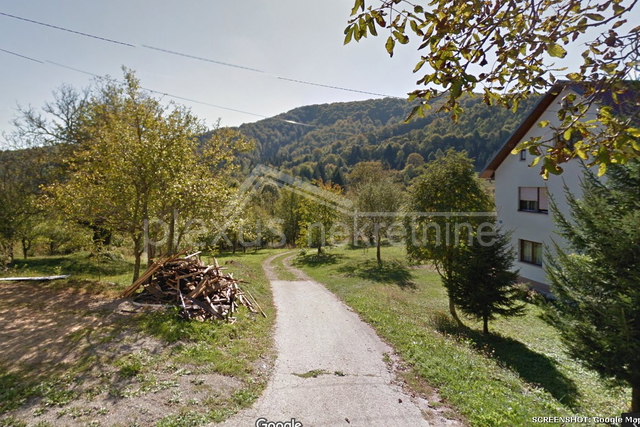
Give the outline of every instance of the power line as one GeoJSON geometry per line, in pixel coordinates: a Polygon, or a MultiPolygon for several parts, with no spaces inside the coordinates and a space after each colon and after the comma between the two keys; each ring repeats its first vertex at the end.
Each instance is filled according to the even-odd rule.
{"type": "MultiPolygon", "coordinates": [[[[148,88],[140,87],[145,91],[173,98],[216,108],[267,119],[271,119],[302,126],[316,127],[313,125],[302,123],[291,120],[275,117],[271,117],[261,114],[214,104],[164,92],[148,88]]],[[[42,61],[2,49],[0,51],[1,51],[29,60],[37,62],[41,64],[49,64],[101,79],[106,79],[105,77],[83,70],[52,61],[48,60],[42,61]]]]}
{"type": "Polygon", "coordinates": [[[36,62],[43,64],[45,63],[41,61],[30,57],[18,54],[14,52],[3,49],[0,48],[0,51],[19,57],[36,62]]]}
{"type": "MultiPolygon", "coordinates": [[[[268,75],[281,80],[301,84],[327,88],[337,90],[363,94],[381,97],[404,98],[396,96],[389,95],[330,85],[323,84],[280,76],[273,74],[254,68],[225,62],[203,57],[151,46],[147,45],[141,45],[141,47],[165,53],[220,65],[268,75]]],[[[6,13],[0,11],[0,15],[39,25],[40,25],[99,40],[131,47],[139,47],[135,45],[89,34],[38,21],[33,20],[6,13]]]]}
{"type": "Polygon", "coordinates": [[[93,35],[86,33],[73,30],[41,22],[17,16],[2,12],[0,12],[0,15],[43,26],[79,35],[86,37],[92,38],[111,43],[113,43],[130,47],[137,47],[131,44],[114,40],[111,39],[93,35]]]}
{"type": "Polygon", "coordinates": [[[273,75],[277,78],[281,80],[304,84],[333,89],[358,93],[372,95],[376,96],[385,97],[399,98],[399,97],[388,95],[371,92],[363,91],[354,89],[346,88],[335,86],[316,83],[300,80],[299,80],[273,75]]]}
{"type": "Polygon", "coordinates": [[[182,53],[160,48],[150,46],[146,45],[142,45],[142,47],[166,53],[198,60],[213,63],[220,65],[242,69],[255,72],[261,73],[265,73],[264,71],[248,67],[233,64],[196,56],[182,53]]]}

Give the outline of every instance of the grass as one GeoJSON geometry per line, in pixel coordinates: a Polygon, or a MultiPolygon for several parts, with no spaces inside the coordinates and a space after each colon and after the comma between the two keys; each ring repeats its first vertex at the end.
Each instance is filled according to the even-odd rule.
{"type": "Polygon", "coordinates": [[[323,260],[304,257],[295,263],[316,280],[325,284],[376,329],[379,335],[394,347],[409,369],[401,374],[416,389],[427,385],[438,388],[441,397],[475,426],[517,426],[530,425],[533,416],[618,416],[627,409],[630,398],[629,390],[607,388],[598,376],[567,356],[555,330],[541,319],[541,308],[529,303],[524,317],[497,320],[489,324],[493,334],[487,337],[481,333],[481,323],[463,318],[466,326],[461,328],[451,321],[448,311],[448,301],[438,275],[428,268],[407,268],[403,248],[387,247],[382,250],[384,264],[379,268],[374,260],[375,250],[335,249],[323,260]]]}
{"type": "Polygon", "coordinates": [[[71,275],[69,279],[51,282],[51,286],[63,289],[85,290],[95,293],[105,292],[116,294],[130,285],[133,275],[133,260],[122,256],[115,256],[108,254],[97,255],[89,252],[79,252],[67,255],[47,256],[36,256],[25,259],[15,259],[11,269],[3,273],[2,277],[26,277],[30,276],[71,275]],[[108,288],[103,287],[103,283],[112,285],[108,288]]]}
{"type": "MultiPolygon", "coordinates": [[[[55,408],[63,415],[80,417],[95,396],[106,393],[115,401],[176,388],[180,375],[220,374],[238,379],[240,385],[229,395],[213,394],[201,402],[192,402],[173,392],[170,403],[176,410],[156,423],[165,426],[198,425],[221,421],[242,408],[249,406],[261,393],[267,382],[266,368],[274,361],[272,334],[275,312],[269,285],[261,267],[263,260],[279,251],[260,251],[244,254],[217,254],[218,261],[238,278],[247,282],[240,285],[256,299],[268,317],[256,315],[241,307],[236,323],[212,322],[188,322],[178,318],[172,311],[134,314],[117,323],[100,322],[100,327],[86,327],[64,336],[67,343],[77,349],[85,343],[106,344],[113,342],[132,343],[147,336],[154,337],[164,344],[160,351],[136,350],[97,356],[88,348],[73,365],[52,365],[35,376],[28,366],[0,360],[0,415],[4,418],[0,425],[20,425],[24,420],[13,419],[10,411],[38,398],[39,405],[33,413],[41,414],[55,408]],[[83,389],[82,384],[88,378],[96,379],[97,374],[99,383],[90,389],[83,389]]],[[[48,290],[66,292],[70,288],[83,292],[112,294],[130,284],[132,264],[126,260],[102,260],[82,253],[59,257],[39,257],[16,262],[16,270],[7,275],[24,275],[73,274],[76,280],[63,280],[45,284],[48,290]],[[103,281],[122,278],[117,287],[103,281]]],[[[213,263],[212,255],[203,255],[203,262],[213,263]]]]}
{"type": "Polygon", "coordinates": [[[274,270],[279,280],[289,281],[293,281],[297,280],[296,275],[286,268],[284,262],[290,255],[284,255],[277,258],[273,261],[274,270]]]}

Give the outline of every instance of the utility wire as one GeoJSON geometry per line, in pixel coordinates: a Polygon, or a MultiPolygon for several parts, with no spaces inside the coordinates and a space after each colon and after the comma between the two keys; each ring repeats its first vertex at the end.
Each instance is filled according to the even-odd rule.
{"type": "MultiPolygon", "coordinates": [[[[273,74],[257,69],[249,67],[197,56],[146,45],[141,45],[141,47],[165,53],[189,58],[201,61],[218,64],[224,66],[236,68],[268,75],[281,80],[295,83],[327,88],[337,90],[383,97],[402,98],[401,97],[354,89],[316,83],[308,81],[289,78],[273,74]]],[[[0,11],[0,15],[39,25],[99,40],[135,48],[139,46],[119,41],[69,29],[42,22],[29,19],[6,13],[0,11]]]]}
{"type": "Polygon", "coordinates": [[[43,64],[45,63],[41,61],[30,57],[18,54],[14,52],[3,49],[0,48],[0,51],[19,57],[36,62],[43,64]]]}
{"type": "Polygon", "coordinates": [[[201,57],[182,53],[160,48],[150,46],[146,45],[142,45],[142,47],[166,53],[198,60],[217,64],[225,66],[237,68],[260,73],[265,73],[264,71],[256,69],[224,62],[219,61],[201,57]]]}
{"type": "MultiPolygon", "coordinates": [[[[302,123],[291,120],[275,117],[270,117],[265,115],[242,110],[209,103],[160,91],[148,88],[142,87],[140,88],[148,92],[186,101],[225,110],[263,118],[266,119],[271,119],[297,125],[311,127],[316,127],[313,125],[302,123]]],[[[105,80],[105,77],[83,70],[52,61],[49,60],[43,61],[21,55],[0,48],[1,51],[26,59],[43,64],[49,64],[94,77],[98,79],[105,80]]]]}
{"type": "Polygon", "coordinates": [[[87,37],[96,39],[107,42],[113,43],[130,47],[137,47],[131,44],[118,41],[81,32],[49,24],[25,18],[17,16],[2,12],[0,12],[0,15],[39,25],[44,26],[63,31],[87,37]]]}
{"type": "Polygon", "coordinates": [[[300,80],[299,80],[273,75],[278,79],[291,82],[321,87],[339,90],[352,92],[371,95],[382,97],[400,98],[400,97],[371,92],[363,91],[354,89],[346,88],[335,86],[316,83],[300,80]]]}

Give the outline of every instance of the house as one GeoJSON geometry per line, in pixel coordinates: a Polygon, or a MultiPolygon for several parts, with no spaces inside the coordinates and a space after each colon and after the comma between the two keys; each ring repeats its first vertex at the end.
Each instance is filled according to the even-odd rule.
{"type": "MultiPolygon", "coordinates": [[[[557,137],[552,129],[559,124],[557,113],[560,108],[566,95],[572,92],[579,96],[580,88],[574,85],[562,83],[554,85],[543,97],[485,168],[480,177],[494,180],[495,188],[495,200],[498,217],[498,223],[503,231],[512,231],[511,240],[518,256],[515,268],[519,269],[521,278],[543,292],[549,292],[545,271],[545,246],[552,248],[552,239],[562,245],[563,241],[555,232],[553,217],[549,210],[549,198],[553,197],[560,211],[567,215],[569,211],[564,191],[565,186],[579,198],[582,192],[580,184],[584,169],[580,160],[572,160],[562,165],[564,172],[559,176],[551,175],[545,181],[540,174],[540,166],[530,167],[533,157],[524,150],[515,155],[511,153],[518,144],[537,136],[547,140],[557,137]],[[537,124],[543,121],[549,121],[550,125],[541,129],[537,124]]],[[[589,114],[595,116],[595,106],[589,114]]]]}

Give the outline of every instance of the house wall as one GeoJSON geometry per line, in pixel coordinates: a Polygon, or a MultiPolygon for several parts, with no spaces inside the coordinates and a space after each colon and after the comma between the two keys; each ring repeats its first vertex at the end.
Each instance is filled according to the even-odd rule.
{"type": "MultiPolygon", "coordinates": [[[[515,267],[520,270],[521,277],[544,284],[548,284],[544,269],[546,253],[543,257],[543,267],[520,261],[519,239],[542,243],[546,247],[552,248],[552,239],[564,246],[564,241],[556,232],[552,213],[539,213],[519,211],[519,187],[546,187],[550,199],[553,198],[561,212],[568,216],[569,211],[564,191],[565,184],[573,194],[580,198],[582,193],[580,182],[583,174],[580,160],[574,160],[562,165],[564,172],[558,176],[552,175],[545,181],[540,174],[540,166],[529,167],[534,157],[527,153],[524,161],[520,160],[520,155],[509,155],[495,171],[495,198],[498,215],[498,223],[503,231],[512,230],[511,240],[518,256],[515,267]]],[[[566,88],[541,116],[539,121],[548,120],[552,125],[558,123],[557,112],[561,107],[561,100],[568,93],[566,88]]],[[[549,127],[543,128],[534,125],[524,137],[523,141],[539,135],[544,139],[552,137],[554,133],[549,127]]]]}

